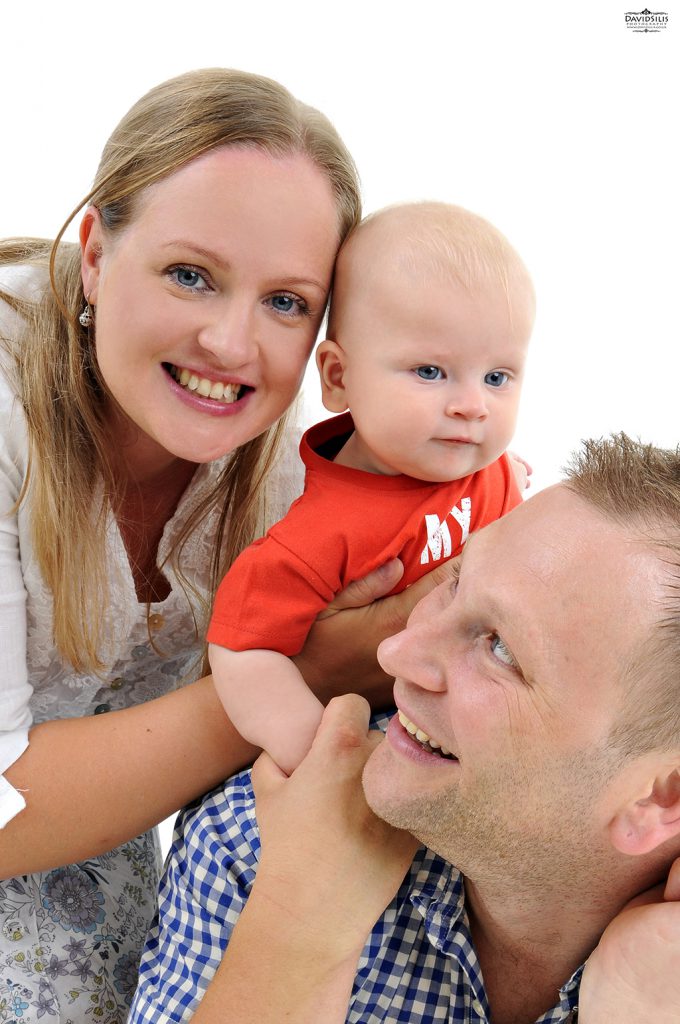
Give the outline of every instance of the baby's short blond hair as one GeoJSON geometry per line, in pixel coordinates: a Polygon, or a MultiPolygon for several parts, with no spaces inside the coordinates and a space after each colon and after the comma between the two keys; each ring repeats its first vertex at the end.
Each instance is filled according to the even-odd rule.
{"type": "MultiPolygon", "coordinates": [[[[420,282],[434,277],[448,281],[471,292],[490,287],[500,287],[511,305],[518,292],[529,306],[532,319],[535,305],[534,285],[523,261],[505,236],[487,220],[464,208],[442,202],[426,201],[389,206],[367,216],[348,237],[340,252],[336,269],[336,285],[341,282],[340,297],[351,287],[353,274],[400,273],[420,282]]],[[[329,318],[332,333],[334,306],[332,300],[329,318]]]]}

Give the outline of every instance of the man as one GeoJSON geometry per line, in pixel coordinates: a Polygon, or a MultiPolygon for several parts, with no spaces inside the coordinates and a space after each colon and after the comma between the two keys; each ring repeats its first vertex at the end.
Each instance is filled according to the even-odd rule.
{"type": "MultiPolygon", "coordinates": [[[[328,899],[316,911],[305,905],[303,924],[309,928],[309,1002],[304,1004],[304,972],[282,954],[272,959],[265,942],[240,951],[254,919],[247,910],[225,962],[195,1021],[273,1020],[317,1021],[466,1021],[523,1024],[573,1021],[588,1024],[680,1021],[680,909],[669,904],[621,912],[631,899],[663,880],[680,850],[680,626],[678,582],[680,543],[680,455],[633,444],[624,437],[589,445],[565,484],[549,489],[468,540],[457,581],[440,585],[417,605],[404,631],[380,645],[380,664],[395,676],[396,715],[363,769],[365,799],[378,816],[428,845],[419,850],[398,893],[372,930],[357,963],[352,940],[331,972],[325,949],[340,950],[347,927],[328,899]],[[252,994],[246,1011],[232,1001],[239,994],[252,994]],[[285,969],[294,998],[286,1005],[285,969]]],[[[253,878],[257,855],[251,795],[243,778],[211,796],[184,820],[186,847],[176,842],[162,894],[160,927],[150,936],[132,1021],[191,1017],[213,973],[253,878]],[[225,819],[225,793],[235,819],[225,819]]],[[[319,869],[299,831],[299,848],[279,861],[280,892],[271,886],[271,861],[262,864],[272,912],[271,944],[277,949],[277,928],[296,935],[286,922],[299,915],[289,893],[304,893],[295,872],[313,883],[319,869]]],[[[292,794],[307,784],[312,826],[316,782],[298,782],[297,773],[280,785],[281,815],[294,817],[292,794]]],[[[371,872],[381,844],[334,888],[343,908],[357,872],[371,872]]],[[[335,864],[335,807],[326,799],[328,864],[335,864]]],[[[264,791],[265,851],[278,828],[264,791]]],[[[342,737],[325,773],[343,771],[342,737]]],[[[329,747],[322,727],[318,747],[329,747]]],[[[354,900],[358,912],[368,897],[354,900]]]]}

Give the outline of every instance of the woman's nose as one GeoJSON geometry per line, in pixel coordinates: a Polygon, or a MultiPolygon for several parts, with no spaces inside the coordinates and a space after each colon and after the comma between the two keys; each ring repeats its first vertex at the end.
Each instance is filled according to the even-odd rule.
{"type": "Polygon", "coordinates": [[[483,385],[473,382],[459,384],[447,405],[445,411],[447,416],[451,418],[460,417],[467,420],[481,420],[486,418],[488,412],[483,385]]]}
{"type": "Polygon", "coordinates": [[[253,309],[244,304],[232,301],[218,311],[201,329],[198,336],[198,341],[201,347],[215,356],[223,367],[233,369],[247,365],[255,360],[258,349],[256,324],[253,309]]]}

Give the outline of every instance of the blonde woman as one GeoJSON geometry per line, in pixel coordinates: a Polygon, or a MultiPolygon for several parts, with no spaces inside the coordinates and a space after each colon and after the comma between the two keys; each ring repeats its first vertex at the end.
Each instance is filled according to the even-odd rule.
{"type": "MultiPolygon", "coordinates": [[[[354,163],[329,121],[272,81],[244,73],[215,69],[185,74],[150,91],[125,117],[107,144],[80,227],[81,246],[29,240],[6,242],[0,249],[0,730],[0,932],[0,1005],[10,1019],[117,1024],[125,1018],[141,946],[154,910],[158,868],[156,839],[147,829],[251,759],[253,753],[226,721],[209,678],[200,679],[205,625],[216,583],[239,551],[284,511],[298,484],[294,432],[285,412],[294,399],[323,314],[337,248],[361,214],[354,163]]],[[[314,630],[299,662],[309,683],[323,697],[360,679],[359,689],[387,692],[379,677],[365,677],[379,635],[395,630],[403,605],[392,603],[386,613],[363,607],[326,617],[314,630]]],[[[401,567],[392,564],[340,604],[364,606],[394,585],[401,567]]]]}

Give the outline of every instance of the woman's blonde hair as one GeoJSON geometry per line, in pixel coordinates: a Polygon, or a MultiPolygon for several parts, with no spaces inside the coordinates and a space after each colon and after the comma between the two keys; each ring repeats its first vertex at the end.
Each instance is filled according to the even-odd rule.
{"type": "MultiPolygon", "coordinates": [[[[108,583],[103,556],[107,511],[116,504],[116,485],[107,446],[102,397],[109,394],[98,368],[91,331],[81,326],[78,317],[84,306],[79,246],[62,241],[63,233],[81,208],[90,203],[97,207],[108,233],[117,233],[134,219],[137,201],[145,189],[201,154],[225,145],[252,147],[277,156],[304,153],[327,175],[337,201],[340,242],[360,219],[360,194],[355,164],[333,126],[320,112],[296,100],[283,86],[267,78],[235,70],[207,69],[190,72],[160,84],[140,99],[124,117],[106,144],[92,190],[71,214],[53,243],[32,238],[0,242],[0,265],[21,264],[49,268],[51,286],[38,301],[21,300],[0,291],[0,296],[25,319],[26,327],[17,339],[4,339],[13,356],[18,388],[25,409],[29,434],[33,541],[40,568],[54,596],[54,642],[61,653],[78,670],[100,668],[108,583]],[[103,482],[103,502],[95,504],[103,482]]],[[[272,465],[285,430],[285,416],[265,432],[239,448],[228,461],[215,490],[192,514],[171,554],[179,573],[182,547],[215,507],[221,508],[211,571],[211,594],[236,555],[262,531],[264,520],[264,481],[272,465]]]]}

